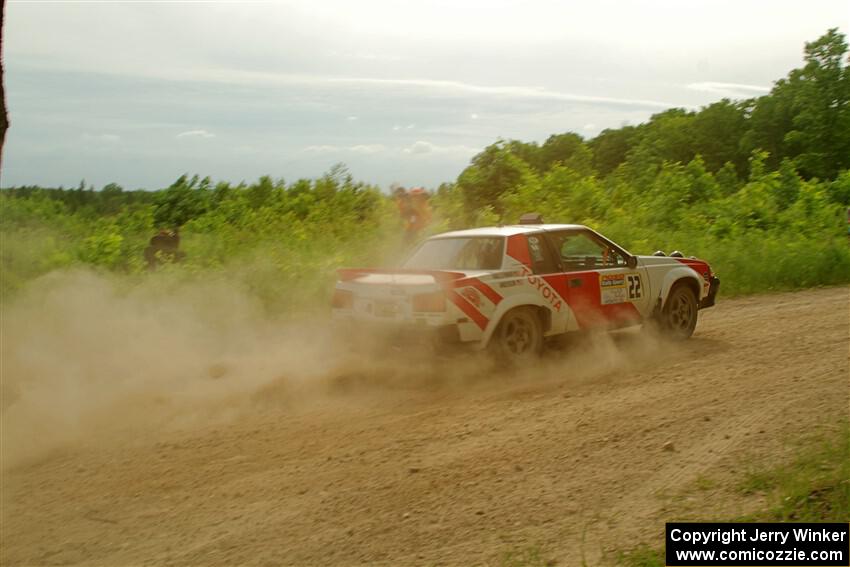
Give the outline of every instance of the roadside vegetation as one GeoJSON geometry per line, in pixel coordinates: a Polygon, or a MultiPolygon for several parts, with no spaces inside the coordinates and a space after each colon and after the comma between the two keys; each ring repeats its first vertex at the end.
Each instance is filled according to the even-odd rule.
{"type": "MultiPolygon", "coordinates": [[[[799,441],[800,445],[793,460],[785,463],[748,472],[735,489],[742,494],[763,494],[765,506],[750,514],[736,518],[716,519],[711,521],[770,522],[838,522],[850,518],[850,422],[845,421],[832,429],[799,441]]],[[[663,549],[642,545],[619,556],[618,563],[626,567],[663,567],[665,563],[665,553],[663,549]]]]}
{"type": "MultiPolygon", "coordinates": [[[[553,134],[543,144],[501,139],[481,151],[455,181],[432,190],[434,219],[428,231],[516,221],[522,212],[544,212],[546,221],[588,224],[638,254],[677,250],[709,260],[722,279],[721,293],[728,295],[850,282],[850,251],[846,210],[850,203],[850,72],[846,37],[832,29],[804,49],[804,65],[776,82],[769,94],[744,101],[723,100],[697,110],[674,108],[655,115],[645,124],[605,130],[589,141],[574,133],[553,134]]],[[[10,298],[33,280],[53,270],[84,266],[121,275],[126,282],[167,274],[178,281],[220,277],[242,284],[275,315],[324,302],[336,267],[391,263],[403,250],[401,221],[392,198],[375,186],[353,180],[342,165],[317,179],[292,181],[263,177],[253,183],[233,183],[186,175],[166,189],[128,191],[114,183],[97,190],[82,183],[76,188],[14,187],[0,191],[1,293],[10,298]],[[184,260],[153,275],[147,273],[142,252],[157,229],[179,227],[184,260]]]]}

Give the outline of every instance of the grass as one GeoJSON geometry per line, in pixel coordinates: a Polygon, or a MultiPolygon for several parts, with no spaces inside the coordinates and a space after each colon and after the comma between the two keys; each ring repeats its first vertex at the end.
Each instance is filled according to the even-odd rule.
{"type": "Polygon", "coordinates": [[[822,436],[806,446],[790,465],[748,473],[738,489],[745,493],[766,493],[770,502],[769,508],[739,520],[744,521],[810,522],[827,521],[843,521],[850,517],[850,424],[845,422],[831,435],[822,436]]]}
{"type": "Polygon", "coordinates": [[[537,546],[529,546],[527,547],[511,550],[505,553],[502,559],[501,567],[548,567],[555,564],[545,557],[541,547],[537,546]]]}
{"type": "Polygon", "coordinates": [[[617,559],[617,564],[632,567],[665,567],[665,555],[663,550],[656,549],[645,545],[642,545],[630,551],[620,553],[617,559]]]}
{"type": "MultiPolygon", "coordinates": [[[[737,488],[742,494],[765,494],[767,504],[764,508],[746,516],[729,519],[736,522],[842,522],[850,518],[850,422],[844,421],[829,431],[806,441],[791,462],[777,466],[748,472],[737,488]]],[[[617,564],[626,567],[653,567],[665,565],[665,552],[663,548],[655,548],[642,544],[634,549],[621,552],[617,558],[617,564]]],[[[710,479],[701,476],[697,480],[696,487],[699,491],[713,485],[710,479]]]]}

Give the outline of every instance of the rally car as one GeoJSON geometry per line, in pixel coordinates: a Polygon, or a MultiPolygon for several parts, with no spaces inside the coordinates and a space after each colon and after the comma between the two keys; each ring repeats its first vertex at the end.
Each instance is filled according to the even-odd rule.
{"type": "Polygon", "coordinates": [[[686,339],[694,332],[699,310],[713,306],[720,282],[707,262],[675,252],[668,255],[636,256],[590,228],[581,225],[543,224],[537,216],[524,215],[520,225],[479,228],[445,233],[426,239],[398,269],[341,269],[332,300],[333,318],[358,325],[387,329],[399,334],[414,332],[438,337],[441,341],[467,343],[477,348],[490,348],[509,359],[524,360],[540,354],[547,338],[594,328],[616,328],[649,322],[674,339],[686,339]]]}

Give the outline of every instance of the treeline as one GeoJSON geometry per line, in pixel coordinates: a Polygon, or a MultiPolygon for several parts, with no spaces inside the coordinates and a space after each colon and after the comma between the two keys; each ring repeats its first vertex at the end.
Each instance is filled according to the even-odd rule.
{"type": "MultiPolygon", "coordinates": [[[[528,173],[543,176],[557,166],[600,178],[618,173],[644,185],[666,164],[686,164],[697,159],[707,172],[720,175],[727,185],[750,175],[752,156],[759,155],[759,168],[776,172],[785,161],[803,179],[831,180],[850,167],[850,68],[847,64],[848,45],[844,36],[832,28],[824,36],[805,46],[805,65],[777,82],[768,95],[741,101],[722,100],[696,111],[675,108],[656,114],[645,124],[605,130],[588,142],[576,133],[553,134],[542,144],[512,140],[498,142],[473,158],[472,163],[459,177],[457,184],[464,194],[466,210],[473,211],[490,204],[501,213],[499,197],[519,185],[528,173]]],[[[834,195],[835,200],[847,204],[850,194],[834,195]]]]}
{"type": "Polygon", "coordinates": [[[393,254],[397,223],[394,204],[376,187],[354,181],[346,169],[340,165],[319,179],[289,183],[264,176],[252,184],[213,183],[209,178],[183,176],[166,189],[158,191],[117,191],[105,196],[102,191],[19,188],[0,192],[3,245],[0,249],[0,290],[12,294],[33,279],[54,269],[84,265],[142,277],[148,272],[143,253],[153,235],[162,228],[180,228],[184,260],[178,265],[164,266],[157,271],[179,278],[212,277],[216,274],[244,287],[275,312],[323,298],[336,267],[345,264],[381,261],[381,253],[393,254]],[[113,206],[119,195],[126,199],[120,207],[113,206]]]}
{"type": "MultiPolygon", "coordinates": [[[[850,204],[850,69],[847,63],[848,46],[843,35],[833,30],[806,46],[804,65],[776,83],[768,95],[744,101],[723,100],[696,111],[672,109],[656,115],[644,124],[605,131],[589,141],[574,133],[554,135],[541,144],[500,139],[473,158],[455,182],[441,185],[431,197],[435,220],[429,231],[515,221],[522,212],[539,211],[551,222],[574,222],[594,226],[638,254],[673,248],[708,258],[724,278],[724,293],[738,293],[850,281],[850,257],[844,208],[850,204]]],[[[399,255],[401,224],[394,202],[377,187],[355,181],[341,165],[320,178],[288,183],[268,177],[239,185],[186,176],[160,191],[126,191],[113,183],[96,192],[82,183],[75,189],[12,188],[2,191],[2,291],[15,291],[37,276],[58,267],[85,264],[129,274],[144,274],[143,250],[155,229],[180,227],[186,262],[169,270],[183,278],[219,273],[243,283],[275,311],[324,296],[336,266],[382,262],[399,255]]]]}

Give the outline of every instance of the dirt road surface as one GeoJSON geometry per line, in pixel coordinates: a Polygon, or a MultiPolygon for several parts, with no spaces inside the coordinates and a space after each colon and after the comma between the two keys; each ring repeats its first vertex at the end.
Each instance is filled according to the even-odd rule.
{"type": "Polygon", "coordinates": [[[305,404],[288,403],[285,386],[255,392],[256,405],[226,421],[168,430],[152,428],[122,438],[92,436],[89,441],[3,471],[2,565],[501,565],[507,552],[532,548],[557,565],[606,564],[615,560],[616,552],[644,542],[659,546],[666,520],[725,519],[759,505],[759,496],[742,497],[733,488],[750,467],[787,458],[791,440],[847,417],[849,395],[850,295],[845,287],[719,301],[717,307],[703,312],[694,338],[681,345],[668,345],[634,330],[584,341],[547,356],[540,369],[518,378],[468,377],[460,384],[450,378],[454,362],[420,370],[431,377],[404,384],[387,375],[373,380],[367,367],[354,375],[330,377],[326,393],[305,404]]]}

